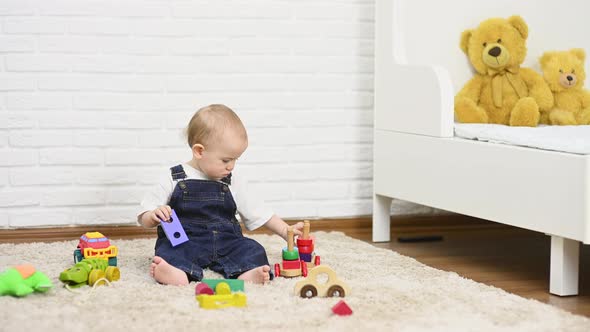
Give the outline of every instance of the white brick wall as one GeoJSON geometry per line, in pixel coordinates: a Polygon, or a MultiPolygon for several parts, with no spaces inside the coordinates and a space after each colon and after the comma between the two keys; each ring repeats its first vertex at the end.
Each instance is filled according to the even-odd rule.
{"type": "Polygon", "coordinates": [[[0,5],[0,189],[1,227],[43,226],[48,225],[133,223],[137,203],[162,170],[191,156],[180,133],[197,107],[212,103],[225,103],[237,111],[249,129],[250,147],[240,164],[268,201],[282,217],[334,217],[368,215],[371,209],[374,4],[372,0],[304,0],[204,1],[168,0],[1,0],[0,5]]]}

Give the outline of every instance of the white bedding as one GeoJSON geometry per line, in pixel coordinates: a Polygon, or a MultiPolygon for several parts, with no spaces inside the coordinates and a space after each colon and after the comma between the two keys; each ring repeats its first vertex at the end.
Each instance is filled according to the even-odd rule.
{"type": "Polygon", "coordinates": [[[535,128],[525,127],[513,127],[501,125],[487,124],[463,124],[455,123],[454,130],[455,136],[463,138],[472,139],[483,141],[513,145],[531,147],[540,149],[580,154],[590,154],[590,126],[540,126],[535,128]]]}

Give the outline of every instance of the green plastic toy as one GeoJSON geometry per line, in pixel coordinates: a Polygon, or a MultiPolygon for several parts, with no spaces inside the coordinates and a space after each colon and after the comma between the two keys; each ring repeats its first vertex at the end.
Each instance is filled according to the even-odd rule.
{"type": "Polygon", "coordinates": [[[34,292],[38,292],[42,293],[47,291],[53,287],[51,280],[46,275],[39,271],[36,271],[34,267],[30,265],[21,265],[8,269],[0,275],[0,296],[5,295],[10,295],[18,297],[23,297],[34,292]]]}
{"type": "Polygon", "coordinates": [[[235,292],[240,291],[244,292],[244,281],[239,279],[202,279],[201,281],[202,283],[206,283],[211,289],[216,289],[217,285],[221,283],[225,283],[230,286],[231,292],[235,292]]]}
{"type": "Polygon", "coordinates": [[[77,263],[72,267],[62,272],[59,277],[59,280],[70,287],[75,288],[88,284],[89,286],[105,284],[100,279],[106,278],[109,281],[116,281],[120,279],[120,271],[117,267],[108,265],[108,261],[106,259],[96,258],[87,258],[77,263]]]}

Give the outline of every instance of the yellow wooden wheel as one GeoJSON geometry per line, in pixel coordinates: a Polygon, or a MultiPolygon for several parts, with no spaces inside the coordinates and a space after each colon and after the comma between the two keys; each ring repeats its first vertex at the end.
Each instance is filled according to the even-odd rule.
{"type": "Polygon", "coordinates": [[[108,266],[105,271],[107,280],[112,281],[116,281],[120,279],[120,269],[119,271],[118,267],[112,266],[108,266]]]}
{"type": "Polygon", "coordinates": [[[97,283],[98,280],[105,277],[105,272],[101,270],[92,270],[88,278],[88,285],[93,287],[96,282],[98,286],[103,285],[106,283],[104,282],[106,281],[102,280],[97,283]]]}

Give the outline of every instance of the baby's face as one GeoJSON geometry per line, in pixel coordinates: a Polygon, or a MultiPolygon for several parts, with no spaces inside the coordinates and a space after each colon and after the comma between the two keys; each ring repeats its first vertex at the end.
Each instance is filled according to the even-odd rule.
{"type": "Polygon", "coordinates": [[[237,160],[243,153],[246,149],[248,145],[247,139],[245,139],[241,136],[234,133],[224,133],[221,139],[208,144],[202,154],[202,158],[198,161],[199,167],[208,177],[214,180],[218,180],[228,175],[233,169],[237,160]]]}

